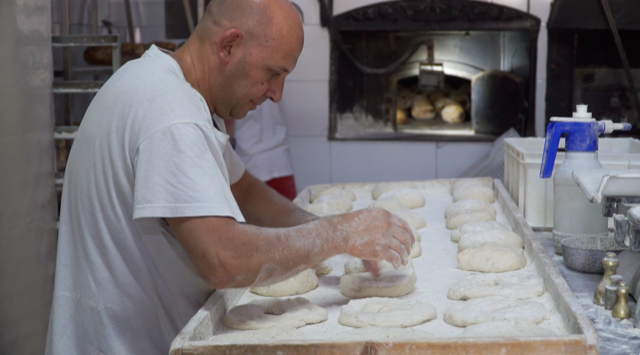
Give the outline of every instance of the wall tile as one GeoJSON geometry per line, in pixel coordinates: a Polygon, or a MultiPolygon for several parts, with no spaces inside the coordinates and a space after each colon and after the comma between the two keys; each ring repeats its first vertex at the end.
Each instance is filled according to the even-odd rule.
{"type": "Polygon", "coordinates": [[[329,104],[328,81],[287,81],[285,85],[283,99],[279,104],[287,127],[287,134],[290,136],[307,136],[326,137],[328,132],[329,112],[329,104]]]}
{"type": "Polygon", "coordinates": [[[540,18],[542,22],[547,23],[549,17],[552,0],[530,0],[530,13],[540,18]]]}
{"type": "Polygon", "coordinates": [[[437,178],[456,178],[463,172],[485,156],[486,154],[490,152],[493,144],[492,142],[442,142],[437,144],[437,178]]]}
{"type": "Polygon", "coordinates": [[[293,0],[292,2],[298,5],[303,12],[304,20],[304,24],[307,25],[316,24],[316,25],[320,24],[320,9],[319,5],[318,0],[293,0]]]}
{"type": "Polygon", "coordinates": [[[290,150],[293,165],[297,191],[299,192],[305,187],[310,185],[330,183],[330,144],[326,138],[304,137],[289,137],[287,140],[290,150]]]}
{"type": "Polygon", "coordinates": [[[436,144],[431,142],[353,142],[331,141],[331,183],[358,182],[366,182],[434,179],[436,175],[435,168],[435,154],[436,144]]]}
{"type": "Polygon", "coordinates": [[[536,74],[537,79],[542,80],[546,80],[547,70],[548,39],[548,32],[546,27],[546,23],[541,23],[538,41],[537,65],[536,74]]]}
{"type": "Polygon", "coordinates": [[[529,0],[493,0],[490,2],[497,4],[509,7],[525,12],[527,12],[529,4],[528,3],[529,0]]]}
{"type": "Polygon", "coordinates": [[[535,124],[536,136],[540,137],[544,137],[546,132],[546,120],[545,116],[546,104],[546,88],[547,84],[546,80],[536,80],[536,96],[535,119],[535,124]]]}
{"type": "Polygon", "coordinates": [[[328,30],[317,25],[304,25],[305,39],[304,47],[298,60],[296,67],[293,71],[287,78],[288,81],[299,80],[329,80],[330,62],[330,42],[328,30]]]}

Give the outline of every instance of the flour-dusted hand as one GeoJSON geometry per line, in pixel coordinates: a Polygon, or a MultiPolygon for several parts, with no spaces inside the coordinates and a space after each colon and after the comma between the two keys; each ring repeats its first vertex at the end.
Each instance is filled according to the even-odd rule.
{"type": "MultiPolygon", "coordinates": [[[[412,230],[404,220],[382,209],[366,209],[329,218],[338,225],[337,233],[346,247],[346,252],[353,256],[366,260],[376,261],[385,260],[389,262],[396,268],[408,263],[410,252],[415,240],[412,230]]],[[[370,269],[375,275],[376,270],[370,269]]]]}

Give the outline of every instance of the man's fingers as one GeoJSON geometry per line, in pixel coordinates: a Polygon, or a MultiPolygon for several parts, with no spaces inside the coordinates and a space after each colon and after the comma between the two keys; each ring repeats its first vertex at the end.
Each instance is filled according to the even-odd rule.
{"type": "Polygon", "coordinates": [[[415,242],[414,238],[413,237],[413,233],[410,231],[408,232],[403,229],[399,228],[396,228],[391,231],[395,241],[396,241],[402,244],[406,250],[406,252],[410,254],[411,250],[412,247],[415,242]]]}
{"type": "Polygon", "coordinates": [[[384,254],[385,259],[393,264],[395,268],[397,268],[408,263],[409,255],[411,249],[407,250],[405,245],[394,239],[389,245],[388,252],[384,254]],[[395,260],[397,260],[397,264],[388,258],[387,255],[395,260]]]}
{"type": "Polygon", "coordinates": [[[397,225],[402,229],[408,233],[411,239],[411,244],[412,246],[414,242],[415,244],[415,237],[413,234],[412,229],[406,221],[400,217],[396,216],[397,215],[392,215],[393,220],[395,223],[397,225]]]}

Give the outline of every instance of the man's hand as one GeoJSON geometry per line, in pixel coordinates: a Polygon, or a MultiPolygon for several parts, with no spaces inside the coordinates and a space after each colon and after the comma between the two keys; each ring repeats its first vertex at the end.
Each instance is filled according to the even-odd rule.
{"type": "MultiPolygon", "coordinates": [[[[346,246],[346,250],[350,255],[374,262],[385,260],[389,262],[396,268],[408,263],[410,251],[415,239],[411,229],[404,220],[382,209],[366,209],[337,216],[327,217],[332,223],[336,223],[338,237],[342,239],[346,246]]],[[[369,270],[377,274],[377,266],[373,267],[371,262],[367,262],[369,270]]]]}

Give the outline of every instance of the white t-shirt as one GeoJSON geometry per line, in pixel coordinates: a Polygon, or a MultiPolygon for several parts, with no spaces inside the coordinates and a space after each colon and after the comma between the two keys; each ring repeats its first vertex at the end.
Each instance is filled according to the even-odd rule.
{"type": "MultiPolygon", "coordinates": [[[[179,66],[171,57],[152,46],[140,60],[132,61],[120,68],[95,96],[84,117],[71,151],[65,175],[60,222],[53,304],[46,350],[48,354],[167,354],[172,340],[215,290],[198,276],[196,269],[163,218],[189,216],[230,216],[241,222],[245,221],[229,187],[244,174],[244,165],[230,147],[227,135],[216,130],[204,98],[187,83],[179,66]]],[[[222,119],[216,117],[216,126],[224,130],[222,119]]]]}
{"type": "Polygon", "coordinates": [[[289,149],[286,143],[286,129],[279,106],[268,99],[254,110],[249,112],[245,118],[235,121],[236,152],[245,164],[248,171],[262,181],[267,181],[275,178],[293,175],[293,169],[290,156],[289,149]]]}

